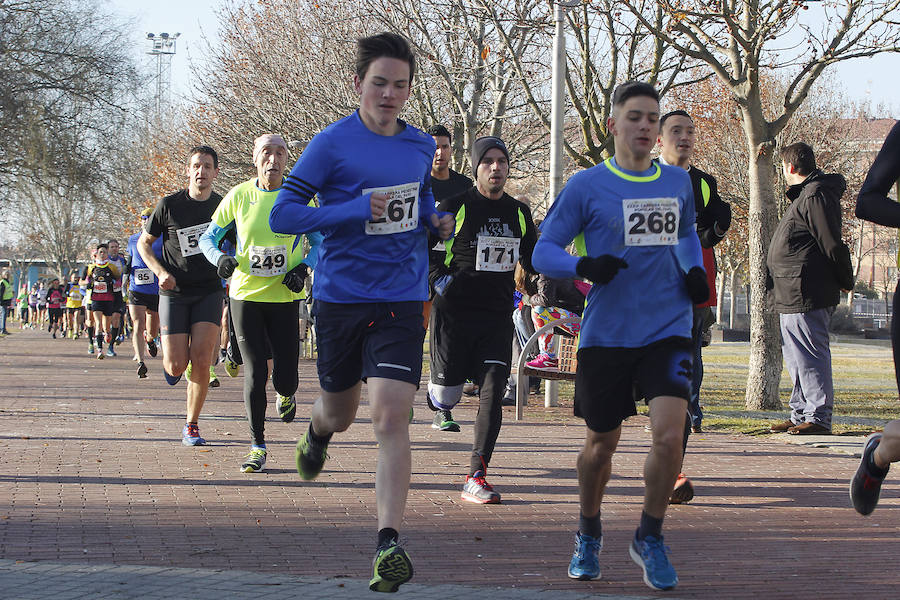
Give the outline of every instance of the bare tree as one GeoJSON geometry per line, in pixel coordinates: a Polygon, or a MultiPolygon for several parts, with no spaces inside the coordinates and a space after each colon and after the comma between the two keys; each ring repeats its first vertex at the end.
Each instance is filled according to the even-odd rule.
{"type": "Polygon", "coordinates": [[[412,102],[421,124],[444,123],[455,136],[453,166],[460,171],[468,160],[467,150],[479,135],[503,136],[514,158],[513,167],[522,172],[530,172],[530,164],[547,149],[546,135],[534,135],[534,123],[529,112],[514,62],[538,55],[544,48],[544,37],[540,28],[531,26],[530,13],[547,4],[539,0],[503,0],[491,3],[490,10],[486,9],[483,2],[468,0],[439,1],[435,0],[369,0],[368,8],[372,20],[384,28],[404,35],[415,47],[421,66],[421,79],[415,88],[412,102]],[[500,20],[490,11],[507,11],[520,17],[500,20]]]}
{"type": "Polygon", "coordinates": [[[751,348],[746,403],[749,408],[779,408],[778,389],[781,367],[777,319],[765,292],[765,258],[776,221],[777,197],[774,163],[776,140],[809,96],[812,87],[828,66],[840,61],[900,50],[900,28],[896,24],[899,0],[844,0],[815,4],[821,19],[814,20],[806,16],[807,3],[794,0],[723,0],[719,2],[700,0],[658,0],[665,17],[658,25],[653,19],[654,13],[632,6],[632,14],[659,39],[682,54],[707,64],[728,89],[737,104],[749,157],[747,171],[750,188],[750,232],[751,348]],[[780,70],[791,75],[776,112],[767,112],[761,93],[761,81],[766,73],[780,70]],[[792,47],[784,47],[792,30],[804,32],[802,40],[792,47]]]}
{"type": "Polygon", "coordinates": [[[0,0],[0,182],[7,185],[22,172],[36,165],[46,164],[45,157],[36,154],[31,133],[52,138],[89,123],[100,127],[96,134],[104,135],[103,123],[84,118],[85,113],[98,106],[127,110],[134,95],[128,92],[137,88],[135,67],[128,57],[128,46],[124,41],[124,30],[120,22],[104,14],[95,0],[0,0]]]}

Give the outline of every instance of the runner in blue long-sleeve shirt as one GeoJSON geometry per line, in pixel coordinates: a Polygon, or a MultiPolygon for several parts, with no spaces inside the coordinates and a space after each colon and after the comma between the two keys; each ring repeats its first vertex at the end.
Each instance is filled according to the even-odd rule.
{"type": "Polygon", "coordinates": [[[648,84],[631,81],[616,88],[608,126],[615,139],[616,156],[573,176],[554,202],[546,218],[531,261],[538,271],[554,277],[582,277],[593,281],[581,327],[575,388],[575,412],[587,425],[585,446],[578,459],[581,515],[575,551],[567,574],[574,579],[599,579],[599,553],[602,543],[600,507],[624,419],[636,413],[634,387],[649,402],[653,442],[645,464],[645,498],[641,521],[628,553],[642,567],[646,584],[655,589],[671,589],[677,585],[677,576],[667,557],[661,530],[671,491],[681,465],[681,442],[687,401],[690,396],[692,304],[706,300],[709,292],[698,238],[694,230],[695,212],[691,181],[685,170],[651,162],[650,154],[659,134],[659,102],[656,90],[648,84]],[[571,256],[564,248],[583,231],[587,257],[571,256]]]}
{"type": "Polygon", "coordinates": [[[453,226],[453,216],[436,214],[430,186],[430,169],[436,145],[430,136],[397,118],[410,93],[416,62],[406,40],[395,34],[385,33],[359,40],[354,86],[361,99],[359,111],[329,126],[313,138],[284,183],[269,217],[274,232],[297,234],[319,230],[323,235],[313,288],[318,345],[318,374],[322,391],[313,408],[309,430],[297,444],[297,468],[304,480],[316,478],[324,464],[331,434],[345,430],[353,423],[360,401],[361,381],[367,382],[372,419],[378,443],[376,494],[379,533],[370,590],[391,593],[411,578],[414,570],[407,554],[398,544],[398,533],[408,493],[411,465],[408,425],[413,399],[421,377],[423,341],[423,301],[428,300],[428,228],[449,239],[453,226]],[[307,206],[314,194],[318,196],[318,206],[307,206]]]}

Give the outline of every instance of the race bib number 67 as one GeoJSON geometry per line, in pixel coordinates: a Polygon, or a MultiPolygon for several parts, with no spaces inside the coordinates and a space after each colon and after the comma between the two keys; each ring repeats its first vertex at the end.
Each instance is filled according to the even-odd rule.
{"type": "Polygon", "coordinates": [[[382,192],[390,194],[383,214],[379,219],[367,221],[365,229],[368,235],[380,235],[400,233],[416,229],[418,225],[419,215],[418,197],[420,184],[416,182],[398,185],[363,189],[363,194],[382,192]]]}
{"type": "Polygon", "coordinates": [[[183,228],[176,231],[181,252],[183,257],[187,257],[201,253],[199,246],[199,239],[209,226],[209,222],[205,223],[183,228]]]}
{"type": "Polygon", "coordinates": [[[676,245],[678,241],[678,234],[680,215],[680,208],[677,198],[640,198],[623,200],[624,230],[624,242],[626,246],[643,246],[676,245]]]}

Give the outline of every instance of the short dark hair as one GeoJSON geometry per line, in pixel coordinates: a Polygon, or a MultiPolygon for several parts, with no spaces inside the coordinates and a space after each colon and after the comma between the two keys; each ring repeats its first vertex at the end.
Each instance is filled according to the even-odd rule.
{"type": "Polygon", "coordinates": [[[799,175],[808,175],[817,169],[813,150],[809,145],[803,142],[797,142],[782,148],[780,153],[783,161],[788,164],[794,166],[799,175]]]}
{"type": "Polygon", "coordinates": [[[119,244],[119,242],[116,238],[112,238],[108,240],[107,244],[111,244],[114,242],[117,244],[119,244]]]}
{"type": "Polygon", "coordinates": [[[204,145],[198,145],[191,149],[188,155],[188,163],[195,154],[205,154],[211,156],[213,160],[214,164],[214,168],[218,168],[218,156],[216,152],[212,147],[204,145]]]}
{"type": "Polygon", "coordinates": [[[632,97],[641,96],[645,96],[650,97],[659,102],[659,94],[655,87],[645,82],[633,81],[628,81],[617,86],[613,94],[612,101],[613,106],[618,106],[622,104],[632,97]]]}
{"type": "Polygon", "coordinates": [[[412,83],[415,71],[415,57],[406,39],[396,33],[385,32],[376,35],[358,39],[357,46],[356,73],[360,80],[364,79],[369,67],[374,60],[383,57],[393,58],[407,61],[409,65],[409,83],[412,83]]]}
{"type": "Polygon", "coordinates": [[[102,243],[102,242],[97,244],[95,250],[97,251],[102,248],[106,249],[108,252],[108,246],[106,243],[102,243]]]}
{"type": "Polygon", "coordinates": [[[693,122],[692,118],[685,110],[679,109],[665,113],[660,119],[659,124],[661,130],[666,120],[671,117],[676,116],[681,116],[686,117],[693,122]]]}
{"type": "Polygon", "coordinates": [[[452,143],[452,137],[449,131],[441,124],[436,124],[428,128],[427,132],[430,136],[435,137],[447,137],[452,143]]]}

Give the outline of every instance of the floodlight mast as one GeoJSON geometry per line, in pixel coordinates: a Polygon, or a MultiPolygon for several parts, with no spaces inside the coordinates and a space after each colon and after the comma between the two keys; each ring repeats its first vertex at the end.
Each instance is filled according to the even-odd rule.
{"type": "Polygon", "coordinates": [[[156,77],[155,96],[156,114],[157,118],[161,117],[163,105],[168,104],[171,85],[171,60],[176,52],[176,41],[180,33],[170,34],[165,31],[158,34],[148,33],[146,38],[150,45],[150,49],[146,53],[156,57],[157,72],[156,77]]]}

